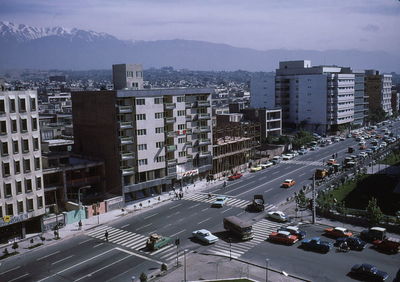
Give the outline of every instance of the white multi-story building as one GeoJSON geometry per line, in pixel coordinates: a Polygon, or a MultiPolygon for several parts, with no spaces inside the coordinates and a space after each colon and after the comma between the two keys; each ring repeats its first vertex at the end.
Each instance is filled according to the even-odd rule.
{"type": "Polygon", "coordinates": [[[381,108],[386,112],[388,116],[392,116],[391,96],[392,98],[392,75],[386,74],[379,74],[379,71],[373,70],[365,70],[365,89],[366,93],[369,97],[369,107],[371,111],[375,111],[379,108],[381,108]]]}
{"type": "Polygon", "coordinates": [[[112,66],[113,76],[113,82],[115,90],[130,89],[134,89],[136,90],[143,89],[143,68],[141,64],[117,64],[112,66]]]}
{"type": "Polygon", "coordinates": [[[347,71],[347,68],[343,68],[335,66],[318,66],[312,67],[310,61],[303,60],[301,61],[294,61],[280,62],[280,68],[276,70],[276,104],[282,108],[282,116],[283,122],[286,126],[298,127],[322,133],[339,130],[339,126],[348,126],[354,119],[354,95],[355,75],[347,71]]]}
{"type": "Polygon", "coordinates": [[[268,73],[256,73],[251,77],[250,86],[250,108],[276,108],[275,97],[275,75],[268,73]]]}
{"type": "Polygon", "coordinates": [[[43,181],[41,158],[39,119],[37,95],[36,91],[0,91],[0,146],[1,151],[0,192],[0,242],[16,236],[24,238],[26,233],[37,232],[41,232],[41,217],[45,212],[43,181]]]}

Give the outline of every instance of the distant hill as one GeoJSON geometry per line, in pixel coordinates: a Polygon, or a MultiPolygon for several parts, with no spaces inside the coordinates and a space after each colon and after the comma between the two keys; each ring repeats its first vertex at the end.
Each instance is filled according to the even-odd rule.
{"type": "Polygon", "coordinates": [[[142,63],[145,68],[171,66],[177,69],[208,70],[226,70],[271,71],[278,67],[279,61],[307,59],[312,61],[313,65],[327,64],[332,65],[349,66],[355,69],[377,69],[383,72],[400,72],[400,56],[380,51],[336,50],[317,51],[313,50],[285,50],[281,49],[261,51],[247,48],[239,48],[223,44],[219,44],[200,41],[180,40],[139,41],[135,42],[120,40],[108,34],[76,29],[66,29],[61,27],[45,28],[30,27],[22,24],[18,25],[7,22],[0,22],[0,69],[28,68],[39,69],[69,69],[76,70],[99,69],[110,69],[112,64],[121,63],[142,63]]]}

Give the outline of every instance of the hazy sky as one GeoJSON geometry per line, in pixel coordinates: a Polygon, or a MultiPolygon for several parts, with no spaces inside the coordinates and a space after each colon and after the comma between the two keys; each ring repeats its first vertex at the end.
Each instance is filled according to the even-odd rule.
{"type": "Polygon", "coordinates": [[[70,28],[74,27],[108,33],[122,39],[142,40],[179,39],[201,40],[263,50],[280,48],[291,49],[312,49],[316,50],[341,49],[382,50],[399,54],[400,48],[400,0],[394,0],[193,0],[27,0],[0,0],[0,20],[42,27],[62,26],[70,28]]]}

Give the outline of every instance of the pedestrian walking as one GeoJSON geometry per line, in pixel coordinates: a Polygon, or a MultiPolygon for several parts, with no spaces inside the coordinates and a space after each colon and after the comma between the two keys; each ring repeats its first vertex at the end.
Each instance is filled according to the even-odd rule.
{"type": "Polygon", "coordinates": [[[109,235],[107,229],[105,232],[105,237],[107,243],[108,241],[108,237],[109,235]]]}
{"type": "Polygon", "coordinates": [[[79,229],[80,231],[82,228],[82,223],[81,219],[78,223],[79,229]]]}

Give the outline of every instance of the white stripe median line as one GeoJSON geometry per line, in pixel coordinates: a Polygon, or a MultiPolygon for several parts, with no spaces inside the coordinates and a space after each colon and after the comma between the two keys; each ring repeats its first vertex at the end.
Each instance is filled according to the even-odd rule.
{"type": "Polygon", "coordinates": [[[20,266],[16,266],[18,267],[15,267],[6,271],[0,273],[0,276],[12,271],[18,269],[22,267],[20,266]]]}
{"type": "Polygon", "coordinates": [[[11,280],[8,281],[10,282],[15,281],[24,277],[29,276],[29,273],[27,273],[11,280]]]}
{"type": "Polygon", "coordinates": [[[198,226],[199,225],[211,219],[211,218],[212,217],[208,218],[200,222],[198,222],[198,226]]]}
{"type": "Polygon", "coordinates": [[[39,261],[51,256],[56,254],[60,253],[60,251],[56,251],[56,252],[49,254],[40,258],[36,259],[36,261],[39,261]]]}
{"type": "Polygon", "coordinates": [[[172,207],[168,208],[170,209],[173,209],[182,205],[183,204],[180,204],[176,205],[172,207]]]}
{"type": "Polygon", "coordinates": [[[79,245],[83,244],[92,240],[94,239],[88,239],[84,241],[77,244],[79,245]]]}
{"type": "Polygon", "coordinates": [[[145,225],[136,229],[136,231],[137,231],[144,228],[148,227],[152,225],[152,223],[145,225]]]}
{"type": "Polygon", "coordinates": [[[71,255],[67,257],[57,261],[51,264],[52,265],[54,265],[61,262],[66,260],[74,256],[75,255],[71,255]]]}
{"type": "Polygon", "coordinates": [[[131,224],[126,224],[122,226],[120,227],[123,228],[130,226],[129,225],[131,224]]]}
{"type": "Polygon", "coordinates": [[[169,237],[173,237],[177,235],[186,231],[186,229],[184,229],[176,233],[169,236],[169,237]]]}
{"type": "Polygon", "coordinates": [[[148,219],[157,215],[159,214],[157,213],[146,217],[144,217],[144,219],[148,219]]]}

